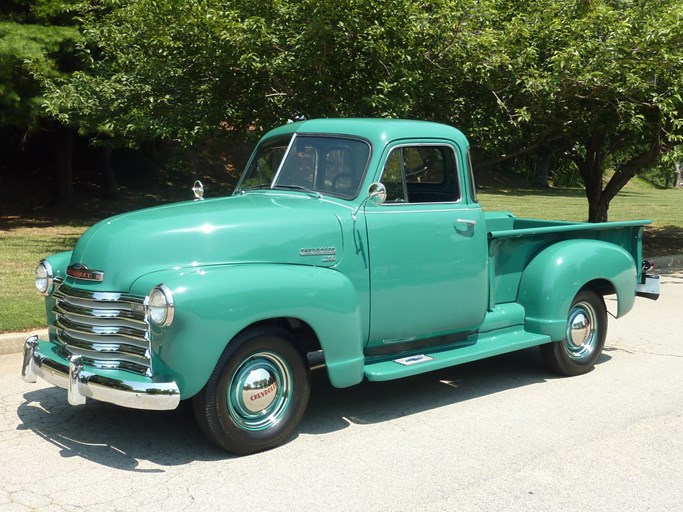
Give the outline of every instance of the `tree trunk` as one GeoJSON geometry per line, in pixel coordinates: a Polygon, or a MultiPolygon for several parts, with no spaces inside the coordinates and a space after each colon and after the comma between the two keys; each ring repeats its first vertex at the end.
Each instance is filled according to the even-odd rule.
{"type": "Polygon", "coordinates": [[[62,126],[57,126],[54,130],[53,135],[54,171],[55,181],[53,189],[53,205],[59,207],[72,207],[74,203],[73,170],[73,156],[74,132],[70,128],[62,126]]]}
{"type": "Polygon", "coordinates": [[[588,221],[593,223],[606,222],[608,221],[608,217],[609,201],[605,199],[603,195],[601,195],[600,199],[594,202],[589,201],[589,216],[588,221]]]}
{"type": "Polygon", "coordinates": [[[636,173],[654,163],[661,154],[661,146],[654,144],[629,160],[621,164],[602,190],[602,180],[604,159],[596,160],[592,163],[587,162],[580,168],[586,187],[586,192],[589,202],[589,222],[606,222],[609,205],[611,201],[636,173]]]}
{"type": "Polygon", "coordinates": [[[116,199],[118,195],[118,191],[115,173],[112,164],[112,148],[108,146],[104,146],[103,165],[103,179],[104,195],[105,199],[112,200],[116,199]]]}
{"type": "Polygon", "coordinates": [[[602,182],[603,170],[592,162],[584,162],[580,169],[580,173],[584,182],[585,192],[589,205],[588,222],[606,222],[608,217],[609,200],[604,194],[602,188],[602,182]]]}
{"type": "Polygon", "coordinates": [[[546,147],[541,147],[537,153],[537,158],[534,176],[533,185],[534,187],[546,189],[549,188],[549,172],[551,153],[546,147]]]}
{"type": "Polygon", "coordinates": [[[673,183],[674,188],[681,187],[683,187],[683,181],[682,170],[680,162],[676,161],[675,163],[674,178],[674,185],[673,183]]]}

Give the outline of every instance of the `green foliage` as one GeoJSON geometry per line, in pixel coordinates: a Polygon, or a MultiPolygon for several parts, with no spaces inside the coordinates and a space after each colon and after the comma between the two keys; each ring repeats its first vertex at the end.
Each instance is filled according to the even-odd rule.
{"type": "Polygon", "coordinates": [[[90,130],[137,139],[161,138],[192,142],[221,125],[244,132],[262,109],[254,92],[265,89],[266,62],[259,47],[265,43],[264,24],[238,10],[241,6],[239,1],[228,7],[220,3],[204,0],[182,2],[142,0],[133,2],[104,2],[89,11],[84,18],[83,32],[91,58],[89,70],[75,73],[69,80],[55,80],[50,86],[49,111],[63,122],[82,125],[90,130]]]}
{"type": "Polygon", "coordinates": [[[52,116],[83,129],[131,139],[164,138],[191,145],[219,127],[241,137],[255,135],[291,116],[386,116],[430,119],[455,124],[467,132],[481,153],[496,157],[549,149],[561,168],[575,170],[585,182],[591,220],[605,220],[610,200],[635,174],[670,152],[683,138],[683,102],[680,93],[683,76],[683,1],[640,2],[633,0],[477,0],[387,0],[382,2],[363,0],[238,0],[228,3],[211,0],[102,0],[93,2],[83,17],[84,50],[88,50],[91,67],[70,77],[50,79],[48,109],[52,116]],[[602,187],[607,168],[615,169],[608,183],[602,187]]]}
{"type": "Polygon", "coordinates": [[[69,26],[59,26],[64,23],[73,23],[72,14],[73,2],[67,2],[51,0],[14,0],[3,4],[0,8],[0,67],[3,71],[0,75],[0,127],[10,126],[29,131],[36,128],[45,116],[42,106],[44,89],[41,82],[43,78],[58,79],[64,77],[77,66],[76,45],[80,38],[80,34],[76,28],[69,26]]]}
{"type": "Polygon", "coordinates": [[[56,80],[51,84],[49,111],[64,123],[77,123],[108,133],[133,138],[165,138],[191,144],[220,126],[241,135],[259,132],[296,115],[316,116],[390,116],[415,117],[448,121],[454,117],[441,107],[448,101],[453,109],[466,111],[455,77],[448,52],[462,41],[453,28],[466,25],[472,16],[466,13],[464,1],[419,2],[400,0],[379,3],[359,0],[331,1],[236,1],[227,6],[214,0],[193,0],[179,3],[168,0],[106,1],[85,16],[83,32],[91,57],[91,68],[66,80],[56,80]]]}
{"type": "Polygon", "coordinates": [[[477,40],[478,50],[471,55],[482,86],[489,87],[498,105],[494,123],[508,133],[508,146],[513,151],[531,144],[544,145],[563,155],[576,165],[586,186],[591,220],[605,220],[610,201],[635,173],[647,167],[678,144],[683,136],[683,103],[680,94],[683,76],[683,3],[677,0],[642,2],[624,0],[508,2],[501,0],[497,4],[494,22],[477,40]],[[614,168],[614,172],[603,189],[605,169],[614,168]]]}

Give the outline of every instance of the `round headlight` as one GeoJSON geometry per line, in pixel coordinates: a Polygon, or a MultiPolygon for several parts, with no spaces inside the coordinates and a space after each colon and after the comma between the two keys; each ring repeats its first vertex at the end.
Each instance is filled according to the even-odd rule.
{"type": "Polygon", "coordinates": [[[171,291],[165,285],[161,284],[153,288],[150,293],[147,301],[148,317],[151,322],[159,326],[167,326],[172,323],[174,315],[174,303],[171,291]]]}
{"type": "Polygon", "coordinates": [[[51,265],[46,260],[42,260],[36,268],[35,273],[35,284],[37,291],[44,295],[49,295],[52,291],[54,274],[51,265]]]}

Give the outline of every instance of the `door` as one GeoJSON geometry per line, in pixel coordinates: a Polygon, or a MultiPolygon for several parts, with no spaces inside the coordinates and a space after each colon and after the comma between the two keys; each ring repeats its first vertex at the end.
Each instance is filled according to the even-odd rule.
{"type": "Polygon", "coordinates": [[[478,204],[465,196],[458,171],[459,154],[457,148],[448,143],[421,143],[395,145],[387,151],[381,180],[387,189],[387,200],[381,205],[368,204],[365,210],[368,229],[371,295],[370,331],[368,354],[407,350],[417,345],[417,340],[450,339],[448,335],[472,331],[483,321],[487,303],[487,239],[483,214],[478,204]]]}

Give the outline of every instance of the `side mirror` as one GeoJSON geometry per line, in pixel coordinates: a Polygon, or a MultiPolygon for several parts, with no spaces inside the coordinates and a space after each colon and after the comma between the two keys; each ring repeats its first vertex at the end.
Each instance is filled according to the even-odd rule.
{"type": "Polygon", "coordinates": [[[387,197],[387,191],[385,185],[379,182],[373,182],[369,187],[368,192],[369,196],[368,197],[369,200],[376,204],[382,204],[386,201],[387,197]]]}
{"type": "Polygon", "coordinates": [[[202,182],[198,180],[196,180],[193,185],[192,190],[194,194],[195,198],[195,201],[198,201],[203,200],[204,192],[204,188],[202,182]]]}
{"type": "Polygon", "coordinates": [[[359,204],[357,208],[351,213],[354,223],[357,219],[357,215],[358,211],[370,201],[376,204],[383,204],[387,197],[387,193],[386,188],[382,183],[378,182],[373,182],[368,189],[368,194],[359,204]]]}

